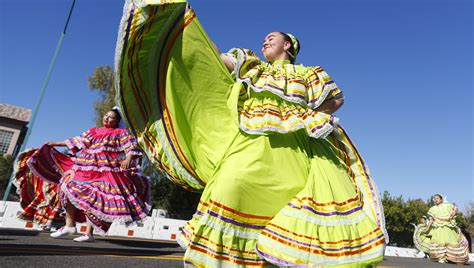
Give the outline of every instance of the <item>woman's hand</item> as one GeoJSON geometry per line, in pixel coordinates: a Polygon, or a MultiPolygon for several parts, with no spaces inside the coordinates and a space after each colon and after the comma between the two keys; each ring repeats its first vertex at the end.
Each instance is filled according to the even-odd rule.
{"type": "Polygon", "coordinates": [[[430,218],[430,219],[424,231],[421,231],[425,234],[427,234],[429,231],[433,223],[433,218],[430,218]]]}
{"type": "Polygon", "coordinates": [[[220,54],[220,57],[226,67],[231,74],[234,70],[234,65],[232,61],[232,58],[229,56],[225,54],[220,54]]]}
{"type": "Polygon", "coordinates": [[[450,215],[449,216],[449,220],[452,220],[456,215],[458,209],[459,208],[455,207],[454,208],[450,215]]]}
{"type": "Polygon", "coordinates": [[[121,168],[124,169],[129,169],[131,165],[132,161],[133,155],[128,155],[127,154],[126,159],[123,160],[121,164],[121,168]]]}

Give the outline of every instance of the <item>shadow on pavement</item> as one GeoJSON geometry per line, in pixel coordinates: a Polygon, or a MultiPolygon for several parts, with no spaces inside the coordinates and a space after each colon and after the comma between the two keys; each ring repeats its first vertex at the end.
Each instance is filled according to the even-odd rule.
{"type": "Polygon", "coordinates": [[[23,236],[37,236],[37,235],[42,232],[37,230],[32,230],[14,229],[6,229],[0,228],[0,235],[4,235],[23,236]]]}
{"type": "Polygon", "coordinates": [[[156,248],[174,248],[181,249],[179,245],[175,243],[164,243],[156,241],[134,240],[127,240],[116,238],[111,238],[103,237],[96,240],[104,243],[108,243],[123,246],[139,248],[149,248],[147,249],[156,248]]]}
{"type": "MultiPolygon", "coordinates": [[[[149,256],[172,255],[183,252],[180,250],[168,250],[164,251],[160,250],[144,250],[120,248],[103,248],[87,246],[84,244],[80,244],[84,246],[67,246],[43,244],[0,244],[0,256],[26,256],[55,255],[108,255],[131,256],[129,257],[138,256],[149,256]]],[[[90,246],[94,244],[86,244],[90,246]]]]}

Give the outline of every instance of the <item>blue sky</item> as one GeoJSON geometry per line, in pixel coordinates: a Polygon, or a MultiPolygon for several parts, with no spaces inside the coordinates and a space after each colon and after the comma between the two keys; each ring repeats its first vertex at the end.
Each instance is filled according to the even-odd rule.
{"type": "MultiPolygon", "coordinates": [[[[441,192],[464,211],[468,203],[474,200],[473,173],[473,81],[472,0],[367,0],[247,1],[207,1],[190,1],[204,27],[222,52],[234,47],[245,47],[260,53],[261,42],[268,32],[277,30],[294,33],[303,45],[297,62],[307,65],[322,65],[345,93],[346,101],[343,107],[337,114],[369,165],[380,191],[388,190],[392,195],[426,199],[434,193],[441,192]]],[[[118,26],[122,12],[123,2],[118,0],[77,0],[68,30],[58,61],[27,146],[35,147],[45,142],[61,140],[78,134],[94,124],[93,103],[99,96],[88,90],[87,79],[97,65],[112,65],[118,26]]],[[[25,1],[1,0],[0,5],[0,102],[33,109],[72,1],[60,0],[25,1]]]]}

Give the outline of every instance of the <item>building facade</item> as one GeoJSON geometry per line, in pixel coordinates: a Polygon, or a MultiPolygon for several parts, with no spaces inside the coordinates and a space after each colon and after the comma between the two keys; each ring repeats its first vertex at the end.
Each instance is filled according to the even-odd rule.
{"type": "Polygon", "coordinates": [[[28,124],[31,117],[32,111],[28,109],[11,105],[0,103],[0,155],[7,154],[15,156],[20,148],[24,140],[26,133],[28,124]]]}

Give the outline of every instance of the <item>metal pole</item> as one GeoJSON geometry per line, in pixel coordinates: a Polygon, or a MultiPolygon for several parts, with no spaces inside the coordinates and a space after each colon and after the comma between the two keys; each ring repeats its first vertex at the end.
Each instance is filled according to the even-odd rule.
{"type": "MultiPolygon", "coordinates": [[[[66,32],[67,27],[72,14],[73,9],[75,5],[75,0],[73,0],[64,28],[62,32],[54,53],[46,76],[41,89],[39,98],[36,104],[35,108],[33,112],[31,121],[30,122],[23,142],[18,152],[24,151],[36,118],[39,108],[41,104],[47,87],[56,63],[57,57],[59,54],[66,32]]],[[[10,178],[6,189],[3,197],[3,201],[7,200],[10,192],[14,175],[14,171],[10,178]]]]}

